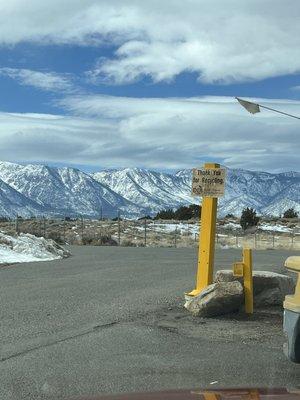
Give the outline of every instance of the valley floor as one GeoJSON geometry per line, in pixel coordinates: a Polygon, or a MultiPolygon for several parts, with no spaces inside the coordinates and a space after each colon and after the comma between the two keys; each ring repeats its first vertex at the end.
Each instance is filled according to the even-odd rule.
{"type": "MultiPolygon", "coordinates": [[[[37,219],[21,220],[16,220],[0,222],[0,231],[12,235],[18,232],[29,233],[41,237],[55,239],[59,244],[94,245],[115,245],[143,247],[197,247],[199,239],[199,221],[127,220],[114,221],[110,220],[97,220],[81,219],[66,221],[59,219],[37,219]]],[[[256,249],[283,249],[300,250],[300,220],[291,222],[261,222],[257,229],[251,233],[243,233],[237,221],[219,220],[217,226],[216,244],[218,248],[237,248],[248,247],[256,249]]]]}

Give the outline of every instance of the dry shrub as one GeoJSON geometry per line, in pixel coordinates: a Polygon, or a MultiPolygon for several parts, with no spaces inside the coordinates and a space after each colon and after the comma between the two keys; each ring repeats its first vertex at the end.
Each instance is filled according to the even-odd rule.
{"type": "Polygon", "coordinates": [[[132,241],[128,239],[126,239],[122,241],[121,245],[125,247],[135,247],[137,246],[136,243],[135,243],[132,241]]]}
{"type": "Polygon", "coordinates": [[[54,231],[47,233],[47,238],[50,239],[54,240],[56,243],[60,244],[64,244],[64,241],[61,236],[58,232],[52,232],[54,231]]]}

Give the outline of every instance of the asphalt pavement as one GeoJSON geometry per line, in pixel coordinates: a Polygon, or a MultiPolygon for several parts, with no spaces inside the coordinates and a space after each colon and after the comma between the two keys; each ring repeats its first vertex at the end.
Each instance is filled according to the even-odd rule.
{"type": "MultiPolygon", "coordinates": [[[[197,255],[195,249],[69,246],[73,256],[63,260],[47,262],[17,264],[0,268],[0,399],[67,399],[99,394],[202,387],[297,386],[300,382],[300,365],[289,363],[283,354],[282,311],[277,309],[261,311],[252,317],[237,316],[203,320],[190,317],[182,307],[184,293],[194,288],[197,255]]],[[[254,268],[284,273],[283,263],[291,252],[278,250],[254,251],[254,268]]],[[[216,257],[216,269],[228,268],[242,257],[240,250],[217,250],[216,257]]]]}

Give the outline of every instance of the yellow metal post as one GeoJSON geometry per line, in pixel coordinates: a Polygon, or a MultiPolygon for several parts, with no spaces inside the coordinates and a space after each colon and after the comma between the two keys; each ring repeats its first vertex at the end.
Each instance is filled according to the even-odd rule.
{"type": "Polygon", "coordinates": [[[243,253],[244,273],[244,281],[245,303],[245,312],[249,314],[253,314],[253,285],[252,264],[252,250],[247,248],[243,249],[243,253]]]}
{"type": "MultiPolygon", "coordinates": [[[[198,266],[196,282],[196,288],[191,292],[187,294],[190,296],[196,296],[213,281],[213,267],[214,263],[215,241],[216,223],[217,207],[217,198],[211,197],[203,197],[201,212],[201,226],[199,230],[199,239],[198,262],[198,266]]],[[[215,163],[206,163],[204,166],[205,169],[216,169],[220,168],[220,165],[215,163]]]]}
{"type": "Polygon", "coordinates": [[[245,312],[249,314],[253,314],[253,284],[252,261],[252,250],[247,248],[243,249],[243,259],[241,262],[237,262],[233,264],[233,275],[237,277],[243,277],[244,292],[245,298],[245,312]]]}

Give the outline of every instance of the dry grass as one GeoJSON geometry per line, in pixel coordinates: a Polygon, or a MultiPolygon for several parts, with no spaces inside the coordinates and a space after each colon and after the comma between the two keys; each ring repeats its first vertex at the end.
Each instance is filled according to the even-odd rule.
{"type": "MultiPolygon", "coordinates": [[[[198,247],[198,226],[196,221],[181,223],[173,221],[158,221],[154,223],[148,220],[146,226],[143,221],[136,221],[124,220],[120,221],[78,220],[71,221],[55,220],[44,220],[33,219],[29,220],[19,220],[17,228],[18,232],[30,233],[35,235],[53,239],[60,244],[95,245],[117,245],[142,247],[140,246],[167,247],[198,247]]],[[[225,229],[223,221],[219,221],[217,229],[216,246],[221,248],[232,247],[247,247],[259,249],[289,249],[300,250],[299,224],[294,222],[295,234],[274,232],[258,232],[245,235],[242,232],[225,229]]],[[[16,234],[16,224],[14,220],[7,222],[0,222],[0,230],[11,235],[16,234]]],[[[289,220],[285,226],[293,224],[289,220]]]]}

